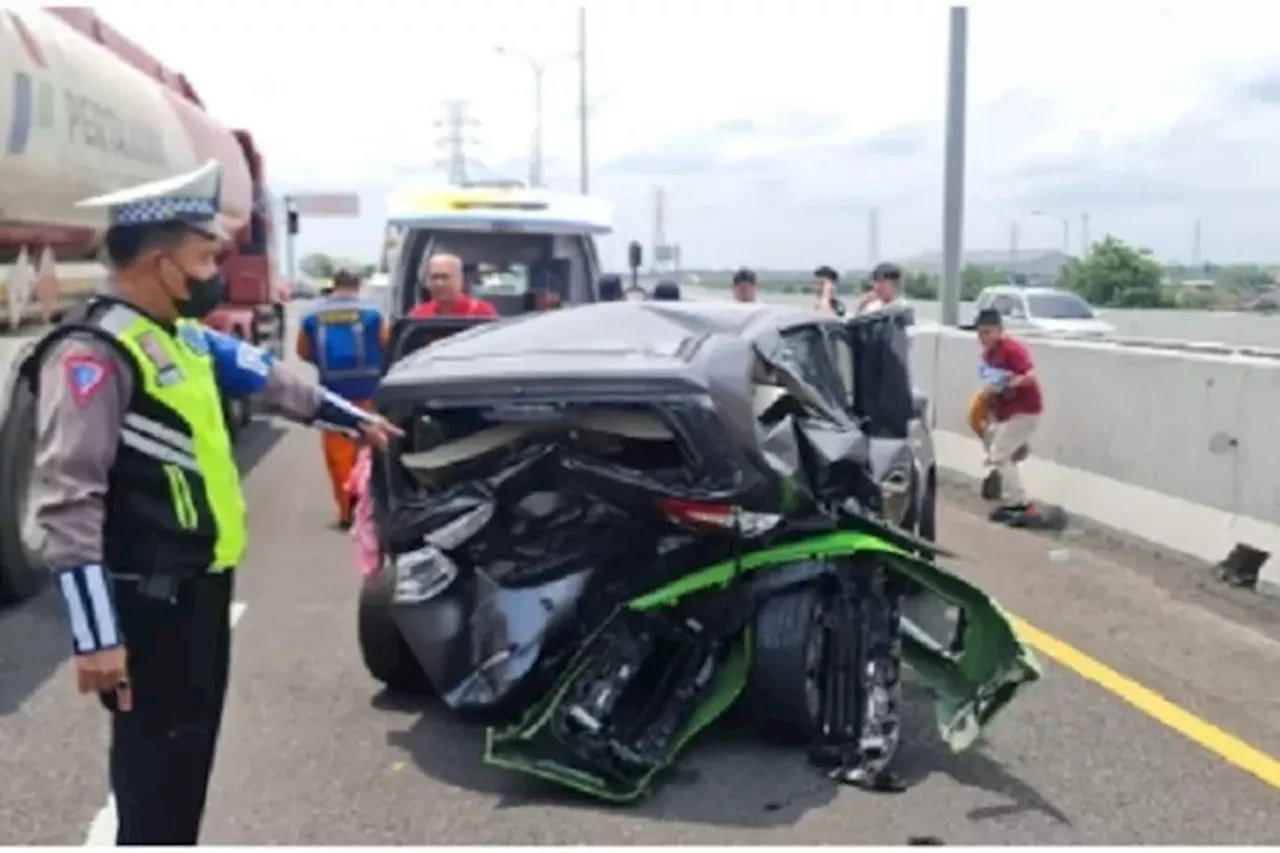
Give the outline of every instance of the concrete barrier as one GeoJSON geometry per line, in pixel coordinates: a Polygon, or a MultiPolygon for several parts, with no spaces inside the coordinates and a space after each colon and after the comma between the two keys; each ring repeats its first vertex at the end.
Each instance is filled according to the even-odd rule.
{"type": "MultiPolygon", "coordinates": [[[[1220,562],[1238,542],[1274,555],[1263,567],[1262,582],[1280,590],[1280,361],[1272,352],[1208,345],[1161,346],[1151,342],[1091,342],[1027,337],[1044,390],[1046,410],[1024,473],[1029,492],[1040,499],[1064,505],[1070,512],[1208,562],[1220,562]]],[[[934,327],[916,331],[912,352],[914,382],[932,395],[942,465],[975,478],[983,474],[982,449],[967,429],[968,402],[977,385],[978,348],[974,333],[934,327]]]]}

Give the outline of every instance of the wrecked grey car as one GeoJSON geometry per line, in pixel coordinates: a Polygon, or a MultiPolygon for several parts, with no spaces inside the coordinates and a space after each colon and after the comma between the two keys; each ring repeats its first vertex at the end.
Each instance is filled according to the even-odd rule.
{"type": "Polygon", "coordinates": [[[457,712],[503,712],[505,722],[488,734],[486,760],[616,801],[635,799],[696,733],[741,701],[763,730],[811,740],[810,755],[847,781],[869,785],[883,779],[897,746],[900,663],[913,665],[936,692],[939,726],[952,746],[963,749],[1038,669],[996,603],[934,560],[943,553],[934,543],[935,461],[907,368],[905,327],[890,314],[853,320],[732,303],[614,302],[491,322],[407,321],[396,331],[402,357],[387,374],[377,397],[378,410],[404,428],[407,438],[375,459],[369,488],[383,556],[380,569],[365,581],[360,603],[360,644],[369,672],[393,690],[431,690],[457,712]],[[909,599],[965,616],[937,637],[903,614],[909,599]]]}

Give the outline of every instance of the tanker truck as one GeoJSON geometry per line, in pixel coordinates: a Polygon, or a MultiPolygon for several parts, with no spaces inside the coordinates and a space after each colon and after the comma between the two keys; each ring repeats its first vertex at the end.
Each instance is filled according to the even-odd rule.
{"type": "MultiPolygon", "coordinates": [[[[96,258],[104,214],[75,208],[80,199],[185,172],[215,158],[223,167],[222,217],[232,238],[221,266],[227,282],[227,301],[206,320],[210,326],[282,354],[287,290],[278,280],[274,259],[274,235],[263,161],[249,132],[227,128],[212,118],[188,81],[107,24],[91,8],[0,6],[0,329],[38,331],[104,287],[107,273],[96,258]]],[[[14,367],[32,344],[0,339],[0,375],[6,375],[0,399],[0,601],[22,600],[38,591],[46,574],[26,545],[27,499],[31,469],[34,403],[28,390],[14,380],[14,367]]],[[[227,424],[236,434],[251,418],[251,403],[226,401],[227,424]]]]}

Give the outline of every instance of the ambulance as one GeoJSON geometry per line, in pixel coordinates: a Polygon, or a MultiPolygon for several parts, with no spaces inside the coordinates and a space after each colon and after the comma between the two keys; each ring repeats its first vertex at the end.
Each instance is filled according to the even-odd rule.
{"type": "Polygon", "coordinates": [[[515,181],[428,190],[409,189],[393,192],[387,198],[388,217],[380,266],[370,283],[384,292],[390,316],[403,318],[416,304],[429,297],[424,273],[427,261],[433,254],[454,254],[462,260],[469,293],[492,302],[502,317],[522,312],[528,293],[539,288],[557,288],[565,305],[596,301],[598,279],[601,271],[595,238],[613,232],[614,206],[602,199],[547,190],[527,188],[515,181]]]}

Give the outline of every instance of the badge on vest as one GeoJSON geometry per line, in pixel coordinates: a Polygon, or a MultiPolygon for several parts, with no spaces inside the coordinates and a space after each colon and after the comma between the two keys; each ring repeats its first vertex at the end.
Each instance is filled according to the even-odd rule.
{"type": "Polygon", "coordinates": [[[172,359],[164,346],[154,332],[147,332],[139,336],[138,343],[143,352],[156,368],[158,385],[162,387],[168,387],[183,381],[184,375],[179,367],[172,359]]]}
{"type": "Polygon", "coordinates": [[[209,354],[208,342],[203,331],[199,326],[189,323],[182,323],[179,329],[179,337],[196,355],[205,356],[209,354]]]}
{"type": "Polygon", "coordinates": [[[318,321],[324,325],[348,325],[356,323],[360,321],[360,315],[359,311],[352,309],[333,309],[331,310],[325,310],[318,313],[318,321]]]}

